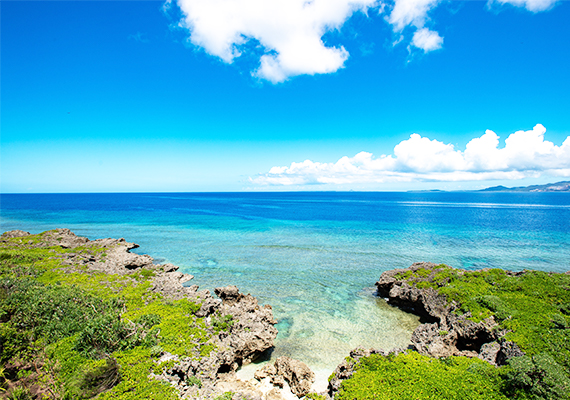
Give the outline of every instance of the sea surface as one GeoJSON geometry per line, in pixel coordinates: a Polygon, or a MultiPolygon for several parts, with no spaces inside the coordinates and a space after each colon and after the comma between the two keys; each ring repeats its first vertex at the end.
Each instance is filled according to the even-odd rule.
{"type": "Polygon", "coordinates": [[[134,252],[149,254],[158,262],[168,262],[181,266],[181,271],[196,276],[190,283],[207,289],[234,284],[243,292],[256,296],[262,304],[272,304],[279,332],[272,358],[285,354],[305,362],[324,377],[356,346],[383,348],[404,347],[408,345],[411,333],[418,324],[417,318],[389,306],[374,294],[374,284],[384,270],[404,268],[418,261],[429,261],[466,269],[501,268],[512,270],[532,269],[560,272],[570,271],[570,193],[402,193],[304,192],[300,193],[139,193],[117,194],[3,194],[0,198],[0,231],[20,229],[35,233],[63,226],[91,239],[121,237],[142,246],[134,252]]]}

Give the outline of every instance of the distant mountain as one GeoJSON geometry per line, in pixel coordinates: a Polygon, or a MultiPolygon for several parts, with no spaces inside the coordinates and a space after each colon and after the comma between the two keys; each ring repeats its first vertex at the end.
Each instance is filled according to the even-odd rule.
{"type": "Polygon", "coordinates": [[[523,187],[516,187],[510,188],[503,186],[496,186],[483,189],[478,192],[570,192],[570,181],[564,181],[560,182],[542,185],[534,185],[523,187]]]}

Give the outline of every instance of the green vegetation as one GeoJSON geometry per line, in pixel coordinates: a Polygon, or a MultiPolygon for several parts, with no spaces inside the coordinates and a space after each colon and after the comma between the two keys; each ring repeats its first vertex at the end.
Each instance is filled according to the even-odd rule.
{"type": "Polygon", "coordinates": [[[491,400],[508,399],[505,395],[501,393],[501,383],[500,370],[481,360],[471,360],[461,357],[452,357],[444,359],[436,359],[411,352],[410,353],[387,357],[375,354],[362,359],[356,367],[356,371],[351,378],[343,382],[340,392],[335,396],[335,400],[350,400],[354,399],[365,400],[419,399],[436,399],[491,400]]]}
{"type": "Polygon", "coordinates": [[[326,396],[317,394],[318,393],[310,393],[305,396],[305,399],[318,400],[326,400],[326,396]]]}
{"type": "Polygon", "coordinates": [[[83,266],[62,264],[64,256],[105,256],[105,249],[87,245],[72,249],[46,245],[44,238],[47,233],[6,240],[0,244],[0,389],[10,399],[31,399],[30,385],[39,386],[45,393],[45,398],[56,399],[132,399],[173,400],[179,398],[172,386],[148,376],[151,372],[157,374],[172,366],[172,362],[159,363],[158,359],[166,352],[182,357],[200,358],[207,356],[216,348],[210,339],[221,329],[229,329],[232,323],[231,316],[223,317],[214,329],[207,327],[204,319],[195,315],[202,304],[186,300],[170,301],[149,290],[155,271],[144,269],[125,275],[114,275],[89,270],[83,266]]]}
{"type": "Polygon", "coordinates": [[[187,385],[192,386],[196,386],[199,388],[203,387],[202,386],[202,383],[200,379],[195,376],[188,376],[186,380],[187,385]]]}
{"type": "Polygon", "coordinates": [[[229,331],[233,325],[234,321],[233,320],[233,316],[231,315],[224,315],[222,316],[218,311],[212,318],[212,324],[217,334],[221,331],[229,331]]]}
{"type": "Polygon", "coordinates": [[[221,395],[215,398],[215,400],[232,400],[232,398],[234,394],[233,392],[227,391],[229,392],[225,392],[221,395]]]}
{"type": "MultiPolygon", "coordinates": [[[[499,325],[497,329],[506,331],[505,339],[515,342],[527,355],[511,359],[507,365],[499,368],[492,367],[478,360],[459,357],[437,360],[411,353],[387,358],[375,355],[362,359],[357,366],[357,372],[341,385],[340,399],[493,399],[498,398],[533,399],[570,399],[570,274],[553,274],[537,271],[527,271],[523,274],[511,274],[499,269],[467,272],[440,265],[433,269],[421,268],[414,272],[409,270],[399,274],[395,278],[406,280],[409,284],[418,288],[431,288],[445,296],[448,302],[457,306],[457,312],[476,322],[493,316],[499,325]]],[[[446,331],[440,331],[440,335],[446,335],[446,331]]]]}

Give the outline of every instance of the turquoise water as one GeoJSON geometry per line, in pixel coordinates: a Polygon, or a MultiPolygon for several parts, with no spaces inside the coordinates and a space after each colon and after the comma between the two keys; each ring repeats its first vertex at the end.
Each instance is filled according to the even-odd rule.
{"type": "Polygon", "coordinates": [[[22,229],[35,233],[59,227],[68,227],[77,234],[91,238],[123,237],[142,246],[137,252],[150,254],[159,262],[170,262],[180,266],[182,271],[196,276],[191,283],[207,289],[232,284],[273,306],[279,332],[273,357],[285,354],[304,361],[317,370],[329,372],[356,346],[389,348],[407,345],[411,332],[418,323],[416,318],[386,305],[383,300],[373,296],[374,284],[383,270],[406,267],[417,261],[430,261],[468,269],[497,267],[515,270],[528,269],[562,272],[570,270],[570,195],[562,193],[213,193],[147,194],[128,194],[1,195],[1,230],[22,229]]]}

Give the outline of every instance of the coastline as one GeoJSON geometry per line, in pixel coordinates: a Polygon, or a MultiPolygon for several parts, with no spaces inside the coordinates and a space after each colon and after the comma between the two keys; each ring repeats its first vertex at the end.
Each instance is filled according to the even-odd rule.
{"type": "MultiPolygon", "coordinates": [[[[39,288],[76,286],[90,296],[116,299],[121,302],[122,311],[117,315],[123,324],[134,328],[123,340],[142,329],[145,338],[154,337],[149,346],[139,342],[134,346],[114,346],[107,351],[80,357],[80,363],[69,367],[76,369],[73,373],[89,376],[97,373],[88,366],[98,360],[111,360],[116,366],[116,378],[112,385],[94,389],[103,399],[107,395],[130,398],[138,392],[139,398],[214,398],[232,393],[276,400],[281,398],[292,399],[291,392],[307,394],[310,389],[309,381],[298,382],[296,374],[307,365],[283,357],[279,358],[280,370],[265,379],[242,381],[236,378],[235,372],[272,348],[277,332],[271,306],[260,306],[254,297],[243,294],[234,286],[216,288],[216,300],[208,290],[199,290],[198,286],[186,284],[194,277],[177,271],[178,267],[171,264],[154,264],[152,256],[130,253],[137,245],[121,239],[103,239],[91,241],[86,238],[77,236],[67,229],[57,229],[36,235],[21,231],[6,232],[0,237],[3,265],[2,277],[6,279],[38,281],[39,288]],[[146,371],[132,371],[133,365],[128,360],[128,353],[137,349],[142,351],[149,367],[146,371]],[[19,263],[27,251],[33,259],[30,266],[19,263]],[[276,386],[267,384],[270,379],[277,381],[276,386]],[[170,315],[176,308],[183,313],[170,315]]],[[[13,352],[8,360],[3,354],[5,377],[3,383],[5,391],[26,390],[35,397],[54,390],[31,381],[47,380],[63,382],[58,389],[62,399],[74,390],[76,398],[91,398],[81,390],[87,378],[82,375],[66,381],[62,373],[64,361],[55,356],[62,341],[54,341],[45,353],[37,348],[31,359],[23,353],[13,352]],[[41,360],[39,372],[31,371],[33,360],[41,360]],[[74,387],[73,379],[81,381],[79,389],[74,387]]],[[[2,327],[7,327],[19,312],[16,308],[4,316],[2,327]]],[[[10,285],[6,295],[18,295],[17,285],[10,285]]],[[[1,342],[6,344],[9,339],[4,329],[1,342]]],[[[74,341],[78,338],[76,334],[61,339],[74,341]]]]}
{"type": "Polygon", "coordinates": [[[57,340],[24,330],[22,334],[30,334],[32,358],[7,347],[17,327],[18,309],[3,306],[0,335],[4,369],[3,388],[9,392],[22,387],[37,397],[49,392],[54,394],[59,381],[59,398],[65,398],[67,391],[74,391],[76,398],[112,398],[129,399],[139,398],[168,399],[172,398],[288,400],[308,398],[368,399],[362,388],[376,385],[381,391],[398,390],[398,381],[413,379],[405,365],[412,366],[418,376],[425,376],[426,386],[407,390],[427,391],[445,389],[452,392],[440,398],[458,398],[456,390],[478,393],[473,399],[498,398],[568,398],[570,394],[569,360],[570,344],[564,338],[570,335],[570,273],[562,274],[533,271],[513,272],[495,269],[467,271],[430,263],[416,263],[407,268],[384,271],[376,285],[378,295],[391,305],[418,315],[422,323],[413,333],[410,346],[405,349],[354,349],[329,377],[327,390],[323,390],[321,371],[313,372],[306,364],[288,357],[280,357],[272,363],[249,364],[273,348],[277,333],[271,307],[259,305],[254,296],[241,294],[235,286],[215,288],[216,300],[210,292],[188,284],[194,277],[181,273],[173,264],[155,264],[150,256],[130,253],[137,246],[122,239],[102,239],[91,241],[66,229],[60,229],[33,235],[20,231],[7,232],[0,237],[4,299],[29,289],[17,283],[27,281],[42,291],[55,292],[69,290],[78,295],[97,300],[84,310],[97,319],[101,308],[118,305],[116,316],[124,335],[120,346],[89,339],[95,344],[82,353],[77,349],[85,330],[77,330],[57,340]],[[457,390],[453,385],[457,377],[468,379],[457,390]],[[110,374],[114,378],[100,385],[99,378],[110,374]],[[449,371],[453,372],[454,380],[446,381],[449,371]],[[33,343],[44,344],[48,343],[43,351],[33,343]],[[395,370],[400,378],[389,377],[395,370]],[[13,352],[7,360],[5,349],[13,352]],[[91,393],[84,388],[90,381],[91,393]],[[44,386],[33,382],[52,382],[44,386]],[[538,326],[528,324],[529,318],[538,326]]]}
{"type": "Polygon", "coordinates": [[[468,271],[431,263],[421,262],[404,269],[396,269],[384,272],[376,284],[379,293],[388,303],[419,315],[423,323],[414,331],[409,349],[355,349],[331,376],[328,394],[341,400],[370,398],[361,388],[385,394],[372,397],[376,399],[409,398],[403,393],[414,393],[418,398],[430,398],[431,394],[440,392],[439,398],[502,399],[570,399],[570,271],[562,274],[528,270],[514,272],[498,269],[487,269],[468,271]],[[409,382],[402,387],[401,381],[409,382]]]}

